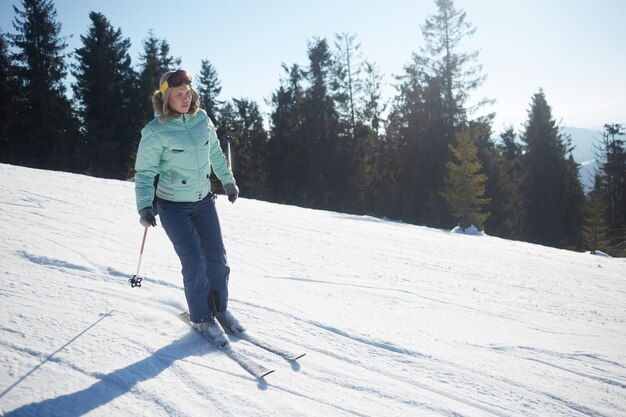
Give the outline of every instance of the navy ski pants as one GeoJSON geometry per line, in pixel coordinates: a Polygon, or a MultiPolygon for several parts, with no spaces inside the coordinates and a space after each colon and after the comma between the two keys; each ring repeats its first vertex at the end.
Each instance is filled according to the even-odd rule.
{"type": "Polygon", "coordinates": [[[230,269],[228,264],[219,221],[212,192],[207,197],[197,202],[172,202],[157,198],[157,206],[162,225],[172,243],[181,263],[185,294],[192,322],[199,322],[226,310],[228,298],[228,284],[230,269]]]}

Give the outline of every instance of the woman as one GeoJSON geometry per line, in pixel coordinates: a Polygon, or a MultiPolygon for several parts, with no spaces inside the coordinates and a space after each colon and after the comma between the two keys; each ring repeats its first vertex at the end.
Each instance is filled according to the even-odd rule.
{"type": "Polygon", "coordinates": [[[229,271],[219,221],[215,207],[215,197],[210,188],[210,173],[212,168],[222,184],[229,200],[233,204],[240,193],[220,146],[214,126],[204,110],[199,108],[198,93],[191,88],[192,79],[185,70],[166,72],[160,79],[159,90],[154,92],[152,99],[156,117],[143,128],[137,152],[135,181],[136,201],[141,223],[144,227],[156,226],[155,214],[159,213],[161,222],[181,261],[185,294],[191,319],[195,327],[220,343],[226,343],[225,334],[215,319],[228,331],[239,334],[245,330],[227,309],[229,271]],[[158,174],[158,182],[155,189],[155,178],[158,174]]]}

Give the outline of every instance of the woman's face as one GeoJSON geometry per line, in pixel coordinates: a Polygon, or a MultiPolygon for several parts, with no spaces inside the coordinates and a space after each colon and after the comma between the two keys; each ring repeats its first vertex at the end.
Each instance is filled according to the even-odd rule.
{"type": "Polygon", "coordinates": [[[183,114],[188,112],[190,107],[192,98],[192,94],[191,87],[186,84],[173,88],[168,100],[168,105],[170,109],[176,112],[183,114]]]}

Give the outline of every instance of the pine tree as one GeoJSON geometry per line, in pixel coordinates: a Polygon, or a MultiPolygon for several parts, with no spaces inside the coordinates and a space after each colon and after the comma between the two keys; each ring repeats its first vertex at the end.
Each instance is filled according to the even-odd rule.
{"type": "Polygon", "coordinates": [[[524,214],[520,191],[522,147],[516,140],[517,135],[515,133],[513,127],[508,127],[500,136],[502,143],[496,147],[497,150],[501,157],[503,168],[503,181],[504,185],[503,194],[505,198],[501,201],[502,209],[506,216],[499,226],[502,231],[500,236],[506,238],[521,239],[523,235],[522,230],[524,222],[524,214]]]}
{"type": "Polygon", "coordinates": [[[607,219],[611,244],[610,254],[617,256],[626,256],[626,150],[624,137],[626,133],[622,125],[618,124],[605,124],[602,138],[599,148],[599,158],[602,162],[599,171],[596,175],[596,180],[594,190],[601,192],[604,197],[607,208],[607,219]]]}
{"type": "Polygon", "coordinates": [[[594,254],[599,250],[607,253],[611,253],[611,246],[609,230],[607,197],[601,190],[594,190],[588,195],[585,207],[585,214],[583,232],[585,248],[589,250],[594,254]]]}
{"type": "Polygon", "coordinates": [[[220,118],[225,130],[225,135],[231,142],[231,152],[233,168],[236,173],[237,181],[243,197],[265,199],[269,197],[268,180],[266,165],[268,136],[263,125],[263,119],[256,103],[245,99],[233,99],[232,102],[227,103],[220,112],[220,118]]]}
{"type": "Polygon", "coordinates": [[[521,149],[520,145],[516,141],[516,135],[514,131],[513,127],[509,127],[500,135],[502,143],[499,147],[501,153],[504,158],[511,163],[510,170],[512,178],[515,172],[519,171],[519,165],[518,160],[521,155],[521,149]]]}
{"type": "Polygon", "coordinates": [[[381,123],[380,119],[383,106],[381,99],[381,78],[375,65],[364,60],[355,35],[344,33],[335,35],[335,46],[333,57],[332,95],[335,105],[338,121],[337,137],[334,144],[337,162],[334,171],[341,180],[336,187],[342,191],[335,192],[332,208],[348,212],[362,213],[367,212],[368,191],[373,179],[368,175],[372,172],[367,165],[369,157],[367,153],[376,148],[378,138],[373,125],[379,130],[381,123]]]}
{"type": "Polygon", "coordinates": [[[63,52],[68,45],[60,35],[62,25],[56,21],[56,12],[52,0],[22,0],[22,9],[12,6],[16,15],[13,25],[17,33],[10,36],[14,52],[11,57],[19,84],[17,109],[19,117],[16,121],[16,129],[20,132],[19,137],[12,138],[14,154],[12,158],[13,163],[49,169],[76,171],[81,170],[78,155],[81,144],[78,121],[65,94],[66,89],[64,83],[66,68],[63,52]]]}
{"type": "Polygon", "coordinates": [[[467,21],[465,12],[456,9],[452,0],[436,0],[437,12],[428,17],[422,28],[424,43],[419,55],[413,54],[412,60],[405,68],[400,80],[399,93],[395,100],[388,119],[387,139],[399,153],[396,158],[398,167],[395,175],[397,179],[395,203],[397,215],[406,220],[436,227],[443,227],[451,221],[443,195],[446,162],[449,158],[449,146],[455,141],[455,133],[464,129],[471,109],[465,107],[469,96],[484,80],[480,65],[476,65],[477,52],[466,53],[461,50],[461,42],[476,31],[467,21]]]}
{"type": "Polygon", "coordinates": [[[111,178],[127,178],[131,155],[138,133],[140,115],[137,111],[136,99],[138,91],[137,76],[131,66],[131,59],[128,53],[131,40],[123,38],[120,29],[115,30],[107,18],[99,13],[91,12],[89,16],[92,22],[87,35],[80,35],[84,46],[76,50],[77,61],[73,73],[77,81],[73,86],[74,93],[80,104],[80,114],[82,118],[88,151],[88,172],[93,175],[111,178]]]}
{"type": "Polygon", "coordinates": [[[152,103],[152,96],[155,90],[158,90],[161,76],[167,71],[178,69],[181,63],[181,59],[173,57],[169,55],[169,44],[165,39],[161,40],[156,37],[151,29],[148,36],[143,42],[143,51],[140,57],[140,73],[139,77],[140,81],[139,94],[142,105],[144,122],[152,119],[154,114],[152,103]]]}
{"type": "Polygon", "coordinates": [[[17,116],[16,109],[18,103],[17,98],[17,88],[15,76],[9,55],[7,38],[4,33],[0,33],[0,162],[11,162],[14,155],[14,147],[17,140],[17,134],[15,126],[17,116]]]}
{"type": "Polygon", "coordinates": [[[512,237],[510,226],[511,219],[514,215],[514,208],[512,204],[514,200],[512,193],[513,189],[506,173],[506,162],[498,150],[495,142],[492,138],[491,121],[489,117],[468,122],[468,131],[473,139],[477,149],[477,154],[482,166],[482,173],[486,175],[485,190],[485,196],[489,199],[489,203],[483,209],[491,213],[484,224],[485,229],[489,230],[489,235],[505,237],[512,237]]]}
{"type": "Polygon", "coordinates": [[[477,155],[477,149],[472,138],[468,132],[462,132],[456,135],[457,140],[455,146],[451,146],[451,150],[454,160],[447,163],[446,189],[443,194],[449,206],[454,217],[458,219],[459,225],[464,230],[473,225],[481,230],[490,213],[483,211],[489,200],[484,197],[487,178],[481,171],[482,165],[477,155]]]}
{"type": "Polygon", "coordinates": [[[205,59],[201,61],[201,72],[199,77],[194,81],[198,92],[201,105],[205,110],[213,122],[217,124],[217,115],[223,102],[219,101],[218,98],[221,92],[221,84],[216,70],[209,60],[205,59]]]}
{"type": "Polygon", "coordinates": [[[566,139],[560,132],[552,116],[552,111],[546,100],[544,93],[541,89],[533,97],[522,137],[525,147],[521,168],[521,191],[525,213],[524,235],[526,239],[532,242],[558,247],[568,248],[582,247],[582,210],[584,194],[579,180],[577,167],[571,158],[566,157],[568,150],[566,139]]]}
{"type": "Polygon", "coordinates": [[[562,241],[563,247],[570,249],[581,250],[584,245],[583,233],[585,195],[579,174],[580,166],[574,159],[572,153],[571,138],[566,137],[566,148],[565,169],[565,193],[563,205],[563,225],[564,235],[562,241]]]}
{"type": "Polygon", "coordinates": [[[301,140],[305,141],[304,145],[308,152],[308,166],[303,175],[301,186],[301,200],[303,205],[325,209],[330,207],[333,201],[341,197],[341,190],[345,189],[346,176],[338,175],[335,171],[344,168],[340,163],[341,148],[338,137],[339,122],[333,99],[331,95],[331,80],[333,65],[333,58],[326,39],[314,39],[308,46],[309,67],[305,73],[309,86],[304,92],[304,101],[303,130],[301,140]]]}
{"type": "Polygon", "coordinates": [[[346,124],[350,144],[354,145],[357,125],[357,120],[361,111],[358,101],[359,94],[362,89],[362,81],[360,77],[363,65],[361,61],[360,43],[355,43],[357,37],[352,34],[343,33],[341,34],[335,34],[335,47],[333,63],[334,65],[334,74],[333,89],[335,93],[334,98],[339,116],[342,122],[346,124]]]}
{"type": "MultiPolygon", "coordinates": [[[[428,17],[422,28],[425,43],[421,50],[421,55],[414,55],[415,62],[422,67],[429,76],[441,78],[442,87],[443,115],[445,126],[458,126],[468,119],[468,110],[465,105],[471,92],[477,89],[484,82],[485,77],[482,73],[482,66],[475,63],[479,51],[465,52],[460,50],[461,42],[475,33],[476,29],[467,20],[466,13],[462,10],[456,10],[453,0],[435,0],[437,7],[437,13],[428,17]]],[[[472,111],[476,110],[486,104],[489,100],[482,100],[472,111]]]]}
{"type": "Polygon", "coordinates": [[[283,69],[288,77],[281,79],[281,86],[272,94],[272,111],[270,119],[270,139],[268,145],[269,152],[268,156],[269,180],[271,185],[273,201],[290,204],[300,204],[301,184],[308,172],[308,163],[306,142],[302,136],[304,121],[303,113],[304,101],[304,71],[295,63],[290,68],[284,65],[283,69]]]}
{"type": "Polygon", "coordinates": [[[381,215],[385,214],[383,208],[386,204],[387,192],[390,188],[388,183],[390,170],[386,167],[390,166],[386,158],[389,156],[385,153],[383,113],[387,106],[382,97],[382,89],[383,79],[376,64],[365,60],[363,66],[364,77],[362,87],[363,112],[360,122],[359,147],[355,172],[356,178],[354,182],[356,190],[355,207],[357,213],[367,213],[381,215]]]}
{"type": "Polygon", "coordinates": [[[608,199],[609,216],[611,223],[614,228],[621,228],[626,227],[626,153],[625,140],[621,138],[626,136],[626,132],[620,124],[606,124],[603,138],[604,162],[602,166],[602,171],[608,199]]]}
{"type": "Polygon", "coordinates": [[[443,124],[442,84],[439,78],[432,78],[422,72],[416,66],[407,66],[400,87],[399,94],[395,99],[388,118],[386,137],[388,151],[393,153],[387,157],[393,163],[389,175],[396,180],[392,182],[393,191],[389,201],[392,212],[391,216],[415,223],[439,227],[444,227],[451,219],[444,217],[447,210],[447,205],[441,194],[444,187],[445,167],[449,154],[450,136],[443,124]]]}
{"type": "Polygon", "coordinates": [[[382,88],[383,80],[377,65],[366,60],[364,66],[365,78],[363,82],[364,106],[363,119],[379,137],[382,133],[384,122],[382,115],[387,107],[387,103],[383,102],[382,95],[382,88]]]}
{"type": "Polygon", "coordinates": [[[292,204],[354,212],[368,212],[370,204],[383,205],[373,197],[380,194],[386,189],[377,185],[382,183],[387,185],[375,171],[387,158],[380,154],[383,145],[371,124],[382,127],[381,113],[384,108],[380,91],[380,77],[374,66],[370,66],[370,85],[365,89],[366,84],[361,82],[355,65],[361,65],[354,48],[352,35],[345,38],[338,36],[338,45],[345,46],[339,51],[330,51],[326,39],[315,39],[309,42],[307,49],[309,64],[305,67],[294,65],[290,67],[283,66],[287,77],[281,79],[281,86],[273,93],[270,123],[270,135],[267,146],[268,179],[273,200],[292,204]],[[369,106],[369,119],[364,118],[364,110],[366,102],[369,106]],[[375,192],[369,187],[374,183],[379,192],[375,192]]]}

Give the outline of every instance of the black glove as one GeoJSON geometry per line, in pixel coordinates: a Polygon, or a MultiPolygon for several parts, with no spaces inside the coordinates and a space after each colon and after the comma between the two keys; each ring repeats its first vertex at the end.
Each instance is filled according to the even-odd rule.
{"type": "Polygon", "coordinates": [[[157,224],[155,216],[151,207],[147,207],[143,209],[142,208],[139,212],[140,218],[140,224],[145,227],[156,226],[157,224]]]}
{"type": "Polygon", "coordinates": [[[232,203],[234,203],[237,198],[239,193],[239,189],[236,184],[232,183],[234,184],[226,184],[223,186],[224,190],[228,197],[228,200],[232,203]]]}

